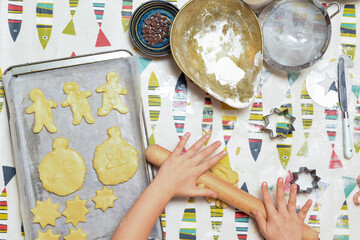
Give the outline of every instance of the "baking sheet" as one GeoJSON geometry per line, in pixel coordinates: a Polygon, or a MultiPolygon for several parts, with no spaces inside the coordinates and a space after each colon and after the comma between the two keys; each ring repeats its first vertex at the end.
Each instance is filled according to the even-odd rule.
{"type": "MultiPolygon", "coordinates": [[[[7,96],[11,115],[13,146],[21,199],[21,210],[24,226],[26,239],[37,239],[37,231],[45,231],[51,228],[55,234],[61,234],[61,238],[69,234],[69,229],[75,229],[71,223],[65,224],[65,217],[57,218],[55,228],[49,225],[43,230],[38,223],[32,223],[33,216],[29,209],[36,207],[36,200],[45,201],[49,196],[54,203],[61,203],[58,210],[61,214],[66,208],[66,200],[72,200],[76,194],[82,199],[88,199],[86,206],[90,211],[86,218],[86,223],[79,223],[76,228],[82,227],[83,232],[89,234],[87,239],[110,239],[115,229],[125,214],[148,184],[148,175],[144,154],[144,148],[140,118],[140,98],[135,84],[139,82],[137,58],[131,57],[51,70],[20,75],[11,77],[9,83],[5,83],[7,96]],[[93,168],[92,164],[95,148],[108,138],[107,129],[116,125],[121,128],[122,137],[139,151],[139,167],[134,176],[128,181],[115,186],[109,186],[118,198],[114,203],[114,208],[109,208],[105,213],[100,209],[94,209],[95,205],[92,199],[96,194],[96,190],[101,190],[104,185],[98,180],[96,172],[93,168]],[[81,190],[64,197],[58,196],[45,190],[39,178],[38,167],[45,155],[52,151],[52,141],[58,137],[66,137],[69,141],[69,148],[77,151],[84,159],[87,169],[85,181],[81,190]],[[34,114],[26,114],[24,110],[33,103],[29,98],[29,92],[35,88],[40,88],[44,93],[46,99],[57,101],[57,108],[52,110],[54,122],[59,131],[53,134],[49,133],[45,128],[38,134],[33,133],[34,119],[34,114]],[[97,110],[102,104],[102,94],[94,92],[96,88],[106,82],[106,74],[111,71],[115,71],[119,76],[119,84],[128,90],[127,95],[121,95],[122,102],[129,107],[129,113],[123,115],[114,109],[105,117],[97,116],[97,110]],[[88,124],[83,120],[77,127],[72,124],[73,116],[70,107],[62,108],[61,103],[65,100],[67,95],[63,92],[63,84],[70,81],[77,82],[81,91],[91,91],[93,95],[88,98],[95,121],[95,124],[88,124]]],[[[159,220],[151,233],[150,239],[161,239],[162,234],[159,220]]]]}

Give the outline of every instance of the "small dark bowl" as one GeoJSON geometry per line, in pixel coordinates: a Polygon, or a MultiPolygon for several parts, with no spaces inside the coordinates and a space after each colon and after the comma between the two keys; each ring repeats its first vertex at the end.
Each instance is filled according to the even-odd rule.
{"type": "Polygon", "coordinates": [[[171,30],[172,23],[178,11],[179,11],[177,7],[170,3],[165,1],[148,1],[137,8],[132,15],[130,22],[130,36],[132,41],[136,46],[140,50],[144,53],[151,56],[158,57],[167,55],[171,53],[170,46],[170,41],[169,37],[164,39],[163,42],[155,44],[154,46],[147,44],[145,40],[142,35],[142,28],[145,24],[145,20],[152,16],[155,13],[159,13],[159,12],[169,20],[171,24],[169,29],[171,30]]]}

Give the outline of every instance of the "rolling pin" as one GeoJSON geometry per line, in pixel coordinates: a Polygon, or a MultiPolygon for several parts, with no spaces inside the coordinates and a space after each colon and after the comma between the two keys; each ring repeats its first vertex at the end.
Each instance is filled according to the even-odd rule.
{"type": "MultiPolygon", "coordinates": [[[[212,190],[216,193],[218,198],[224,202],[240,210],[253,217],[251,210],[256,209],[260,213],[267,219],[267,213],[263,201],[234,186],[219,178],[210,172],[207,172],[200,176],[197,183],[200,184],[204,184],[208,188],[212,190]]],[[[149,146],[146,150],[146,157],[148,161],[156,167],[160,167],[165,160],[170,154],[171,152],[164,148],[156,144],[154,144],[149,146]]],[[[309,226],[305,224],[304,225],[303,235],[302,240],[318,240],[318,233],[309,226]]]]}

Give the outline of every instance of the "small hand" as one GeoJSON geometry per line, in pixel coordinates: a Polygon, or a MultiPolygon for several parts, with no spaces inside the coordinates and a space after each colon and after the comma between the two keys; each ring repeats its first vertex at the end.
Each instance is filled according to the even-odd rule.
{"type": "Polygon", "coordinates": [[[220,147],[221,143],[217,141],[199,152],[202,146],[208,141],[210,136],[206,135],[201,138],[184,153],[182,152],[190,136],[190,133],[186,133],[180,141],[175,149],[169,156],[162,165],[155,179],[156,180],[161,182],[164,186],[164,191],[168,191],[171,196],[204,196],[216,198],[216,194],[212,190],[204,188],[198,187],[196,183],[199,177],[227,155],[225,150],[206,160],[205,159],[213,153],[216,149],[220,147]]]}
{"type": "Polygon", "coordinates": [[[267,220],[258,212],[254,209],[252,212],[260,228],[262,235],[268,240],[301,240],[303,231],[304,221],[306,215],[312,204],[312,200],[310,199],[307,201],[298,214],[296,212],[296,199],[297,185],[292,183],[291,188],[288,204],[287,206],[285,200],[284,187],[284,183],[282,178],[278,178],[277,185],[277,201],[278,209],[276,209],[269,193],[267,184],[265,181],[262,185],[262,193],[265,206],[267,213],[267,220]]]}

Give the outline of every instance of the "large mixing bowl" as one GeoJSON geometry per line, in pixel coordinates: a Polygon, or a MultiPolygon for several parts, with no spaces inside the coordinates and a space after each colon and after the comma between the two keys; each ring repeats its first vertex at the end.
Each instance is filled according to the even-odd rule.
{"type": "Polygon", "coordinates": [[[175,18],[171,31],[170,38],[171,51],[176,62],[182,71],[192,80],[204,90],[216,98],[235,108],[243,108],[248,106],[252,102],[256,95],[261,73],[262,65],[262,35],[259,23],[255,15],[249,7],[241,1],[235,0],[192,0],[183,6],[175,18]]]}

